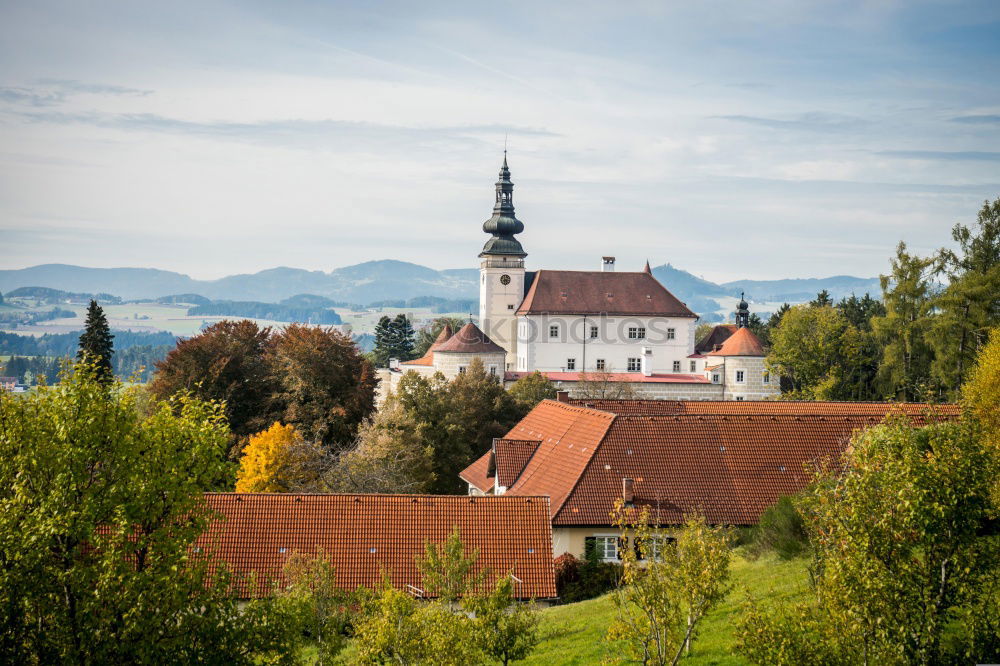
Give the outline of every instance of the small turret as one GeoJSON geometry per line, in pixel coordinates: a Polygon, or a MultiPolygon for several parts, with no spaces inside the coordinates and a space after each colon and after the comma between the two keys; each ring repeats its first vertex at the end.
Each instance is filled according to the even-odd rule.
{"type": "Polygon", "coordinates": [[[736,326],[739,328],[745,328],[749,326],[749,305],[745,299],[742,291],[741,294],[741,299],[739,303],[735,314],[736,326]]]}

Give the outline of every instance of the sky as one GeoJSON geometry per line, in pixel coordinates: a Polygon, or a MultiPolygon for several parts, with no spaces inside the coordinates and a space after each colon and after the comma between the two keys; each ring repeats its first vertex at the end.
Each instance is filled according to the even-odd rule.
{"type": "Polygon", "coordinates": [[[714,281],[880,274],[900,239],[920,253],[948,244],[954,223],[972,224],[984,200],[1000,198],[1000,3],[903,0],[808,2],[803,0],[603,2],[367,2],[0,1],[0,269],[48,263],[156,267],[206,279],[282,266],[324,271],[369,260],[398,259],[442,269],[476,267],[506,142],[528,268],[597,269],[601,255],[617,255],[619,270],[668,263],[714,281]]]}

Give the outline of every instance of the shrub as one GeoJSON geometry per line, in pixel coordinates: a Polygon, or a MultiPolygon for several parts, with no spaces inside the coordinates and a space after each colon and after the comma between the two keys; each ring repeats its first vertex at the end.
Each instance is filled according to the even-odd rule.
{"type": "Polygon", "coordinates": [[[794,499],[785,495],[763,513],[757,526],[753,531],[753,539],[749,549],[751,554],[756,555],[769,551],[776,553],[780,559],[786,560],[802,555],[809,549],[808,537],[803,519],[795,505],[794,499]]]}
{"type": "Polygon", "coordinates": [[[556,587],[562,603],[569,603],[590,599],[601,595],[615,588],[621,576],[621,564],[602,561],[596,553],[588,552],[582,561],[568,553],[556,558],[556,587]]]}

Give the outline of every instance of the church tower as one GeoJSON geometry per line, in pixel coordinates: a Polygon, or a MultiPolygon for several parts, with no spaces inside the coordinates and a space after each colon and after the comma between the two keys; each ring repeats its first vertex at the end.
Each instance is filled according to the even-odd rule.
{"type": "Polygon", "coordinates": [[[524,259],[526,255],[519,241],[513,237],[524,230],[524,225],[515,216],[512,198],[513,185],[511,181],[505,150],[503,163],[496,186],[496,198],[492,216],[483,225],[483,231],[491,235],[479,255],[481,259],[480,308],[480,327],[486,335],[507,351],[507,367],[511,368],[516,358],[516,309],[523,300],[525,276],[524,259]]]}

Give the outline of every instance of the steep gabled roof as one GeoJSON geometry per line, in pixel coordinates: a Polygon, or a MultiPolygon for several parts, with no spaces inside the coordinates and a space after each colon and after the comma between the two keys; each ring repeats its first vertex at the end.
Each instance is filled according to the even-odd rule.
{"type": "Polygon", "coordinates": [[[695,349],[695,354],[704,354],[712,351],[721,346],[738,329],[736,325],[730,324],[722,324],[714,326],[708,335],[696,342],[695,349]]]}
{"type": "MultiPolygon", "coordinates": [[[[636,505],[649,505],[666,525],[680,523],[685,513],[700,509],[711,523],[747,525],[756,523],[763,511],[781,496],[802,490],[810,479],[807,469],[823,458],[839,458],[855,431],[878,424],[891,414],[907,415],[917,423],[959,416],[955,405],[757,401],[608,401],[542,402],[507,437],[532,437],[542,442],[523,472],[506,494],[549,494],[554,526],[608,526],[614,502],[622,495],[622,479],[632,479],[636,505]]],[[[498,470],[504,463],[499,454],[496,461],[498,470]]]]}
{"type": "Polygon", "coordinates": [[[412,365],[429,366],[433,365],[433,352],[437,349],[445,342],[452,337],[453,333],[450,324],[445,324],[435,340],[430,346],[424,356],[417,359],[402,362],[401,365],[412,365]]]}
{"type": "Polygon", "coordinates": [[[760,341],[754,333],[748,328],[744,327],[738,329],[722,344],[721,348],[715,351],[708,352],[706,356],[747,356],[764,357],[766,354],[760,341]]]}
{"type": "MultiPolygon", "coordinates": [[[[613,419],[614,415],[546,399],[537,406],[506,434],[505,439],[534,440],[540,443],[513,485],[508,488],[508,494],[543,495],[550,497],[553,512],[559,507],[568,495],[598,447],[613,419]]],[[[487,452],[459,474],[462,478],[475,484],[483,481],[481,476],[488,469],[491,452],[487,452]]]]}
{"type": "Polygon", "coordinates": [[[256,574],[256,588],[245,591],[246,596],[266,596],[273,580],[283,584],[282,566],[293,552],[316,555],[321,548],[335,568],[337,585],[345,589],[378,586],[383,570],[396,588],[421,587],[421,577],[415,566],[415,556],[423,552],[425,541],[442,543],[457,525],[467,548],[479,549],[478,566],[489,568],[495,576],[511,572],[523,582],[514,589],[520,598],[550,598],[556,595],[552,562],[549,500],[545,497],[502,496],[494,497],[404,495],[321,495],[206,493],[208,507],[220,516],[196,542],[196,547],[215,553],[238,576],[256,574]]]}
{"type": "Polygon", "coordinates": [[[473,323],[471,322],[462,327],[459,331],[435,349],[435,353],[507,353],[504,349],[495,343],[473,323]]]}
{"type": "Polygon", "coordinates": [[[537,440],[518,440],[501,438],[494,441],[493,449],[496,463],[496,476],[497,482],[500,486],[509,487],[514,484],[538,448],[541,442],[537,440]]]}
{"type": "Polygon", "coordinates": [[[648,272],[618,272],[539,270],[517,312],[518,315],[535,314],[642,315],[672,317],[698,317],[690,310],[648,272]]]}

